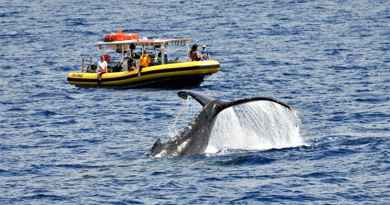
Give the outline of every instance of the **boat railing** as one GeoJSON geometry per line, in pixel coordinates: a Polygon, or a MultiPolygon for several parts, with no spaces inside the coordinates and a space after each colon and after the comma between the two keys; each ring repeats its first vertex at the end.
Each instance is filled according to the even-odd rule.
{"type": "Polygon", "coordinates": [[[81,57],[81,72],[88,72],[88,71],[90,68],[93,62],[93,57],[90,55],[86,54],[82,54],[81,57]]]}

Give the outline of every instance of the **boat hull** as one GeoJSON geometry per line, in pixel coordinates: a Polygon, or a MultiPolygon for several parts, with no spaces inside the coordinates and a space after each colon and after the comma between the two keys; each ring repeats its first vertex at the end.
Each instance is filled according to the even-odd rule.
{"type": "Polygon", "coordinates": [[[214,60],[210,60],[206,61],[197,61],[177,63],[166,64],[153,66],[142,68],[140,72],[138,70],[108,73],[102,74],[100,81],[98,78],[98,74],[94,73],[72,72],[68,73],[67,79],[70,84],[81,87],[95,87],[99,86],[106,87],[182,87],[195,86],[200,84],[206,76],[210,75],[219,71],[219,62],[214,60]]]}

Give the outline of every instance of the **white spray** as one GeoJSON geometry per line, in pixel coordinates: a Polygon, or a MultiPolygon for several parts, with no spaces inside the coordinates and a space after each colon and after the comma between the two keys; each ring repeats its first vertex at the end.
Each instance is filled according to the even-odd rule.
{"type": "Polygon", "coordinates": [[[300,134],[299,126],[300,122],[296,112],[288,109],[282,105],[269,101],[254,101],[248,103],[228,108],[218,114],[211,134],[209,144],[206,150],[206,153],[213,153],[231,149],[248,150],[264,150],[276,148],[283,148],[301,146],[305,144],[303,139],[300,134]]]}

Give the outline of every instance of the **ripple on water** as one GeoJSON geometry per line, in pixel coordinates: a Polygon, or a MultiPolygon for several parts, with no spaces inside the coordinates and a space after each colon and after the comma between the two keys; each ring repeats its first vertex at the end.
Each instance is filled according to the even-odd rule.
{"type": "Polygon", "coordinates": [[[387,204],[390,198],[388,182],[390,178],[389,151],[389,94],[389,14],[388,1],[261,1],[171,1],[149,2],[136,0],[125,6],[111,0],[61,1],[28,1],[14,0],[0,6],[1,33],[0,78],[0,204],[266,204],[387,204]],[[196,43],[208,44],[211,57],[221,60],[221,71],[209,77],[196,91],[208,93],[228,100],[257,96],[273,96],[286,102],[299,111],[304,135],[310,144],[303,147],[255,152],[231,151],[218,155],[153,159],[146,155],[156,138],[168,139],[172,125],[184,126],[200,108],[182,111],[183,105],[174,90],[144,89],[83,89],[69,85],[66,80],[67,71],[79,70],[80,54],[99,55],[94,45],[104,34],[115,31],[121,26],[128,32],[140,32],[142,36],[192,37],[196,43]]]}

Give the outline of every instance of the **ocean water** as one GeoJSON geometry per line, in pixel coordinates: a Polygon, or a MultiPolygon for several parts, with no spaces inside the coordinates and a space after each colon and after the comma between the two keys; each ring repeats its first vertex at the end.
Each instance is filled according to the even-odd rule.
{"type": "MultiPolygon", "coordinates": [[[[390,199],[390,96],[390,3],[384,0],[264,1],[173,1],[127,1],[105,0],[65,1],[55,0],[3,1],[0,7],[0,204],[241,204],[388,204],[390,199]],[[225,155],[154,159],[147,156],[148,151],[157,138],[167,139],[172,133],[172,126],[183,127],[191,116],[183,107],[185,103],[176,95],[177,90],[139,89],[84,89],[71,86],[66,81],[67,72],[78,69],[81,54],[97,53],[93,44],[104,36],[120,27],[132,32],[138,32],[143,36],[189,36],[198,42],[209,45],[210,55],[221,62],[221,71],[209,78],[194,90],[228,100],[257,96],[270,96],[287,103],[297,110],[301,121],[301,134],[309,146],[231,153],[225,155]]],[[[195,104],[192,113],[200,109],[195,104]]]]}

